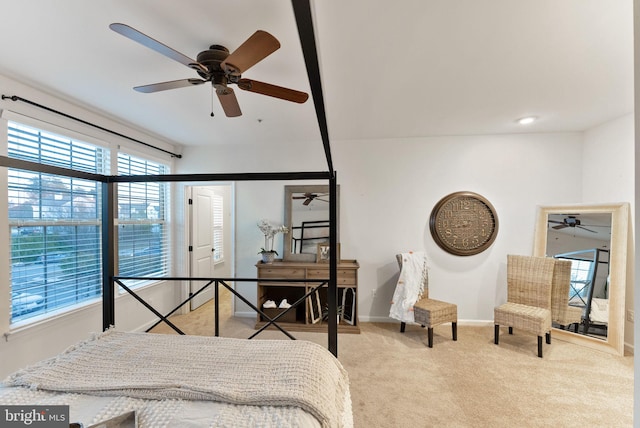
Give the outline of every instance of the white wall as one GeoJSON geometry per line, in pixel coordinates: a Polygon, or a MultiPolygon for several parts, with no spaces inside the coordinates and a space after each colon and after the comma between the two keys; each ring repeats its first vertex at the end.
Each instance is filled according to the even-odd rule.
{"type": "MultiPolygon", "coordinates": [[[[493,308],[505,295],[502,279],[507,252],[530,254],[532,250],[536,204],[580,202],[580,198],[569,187],[556,185],[570,177],[581,177],[581,134],[570,134],[434,138],[399,140],[332,142],[332,154],[341,190],[341,250],[343,258],[355,258],[360,262],[358,303],[361,321],[388,321],[389,300],[394,290],[397,271],[394,253],[425,249],[431,257],[431,296],[458,302],[460,318],[466,320],[490,320],[493,316],[493,308]],[[497,240],[489,250],[477,256],[459,257],[446,254],[433,243],[428,230],[429,214],[434,204],[446,194],[461,190],[475,191],[487,197],[498,210],[500,229],[497,240]]],[[[236,190],[237,225],[236,255],[238,276],[255,277],[255,265],[263,239],[255,224],[261,217],[280,223],[284,216],[284,182],[240,182],[236,190]]],[[[194,167],[194,172],[217,170],[218,163],[228,169],[247,170],[243,159],[234,159],[233,150],[201,149],[186,152],[180,162],[194,167]]],[[[269,153],[255,152],[256,159],[264,159],[275,151],[281,155],[270,159],[271,170],[291,171],[291,166],[305,162],[305,157],[288,149],[275,150],[270,148],[269,153]]],[[[246,284],[245,290],[255,299],[255,284],[246,284]]]]}
{"type": "Polygon", "coordinates": [[[580,150],[581,138],[580,134],[522,135],[432,138],[335,144],[335,155],[341,188],[341,238],[343,255],[357,258],[361,264],[358,301],[361,320],[383,321],[387,318],[398,270],[393,254],[413,250],[425,250],[430,260],[430,297],[458,303],[460,321],[482,321],[493,320],[493,307],[507,299],[505,278],[506,254],[532,254],[536,205],[558,202],[576,202],[580,199],[567,186],[557,186],[568,177],[580,176],[580,150]],[[476,256],[460,257],[446,253],[437,246],[431,237],[428,224],[432,207],[443,197],[455,191],[473,191],[486,197],[496,208],[500,224],[496,241],[488,250],[476,256]]]}
{"type": "MultiPolygon", "coordinates": [[[[633,140],[632,121],[625,117],[584,133],[532,134],[332,142],[332,154],[341,190],[341,250],[343,258],[355,258],[360,262],[358,303],[361,321],[389,321],[388,310],[398,272],[394,256],[399,251],[426,250],[430,259],[430,292],[432,297],[458,302],[460,321],[485,322],[493,320],[493,307],[506,299],[506,254],[532,254],[536,206],[589,202],[631,201],[634,197],[629,188],[619,183],[632,180],[633,168],[627,165],[632,160],[633,140]],[[437,247],[430,235],[428,224],[431,210],[439,199],[450,193],[463,190],[474,191],[488,198],[496,208],[500,223],[498,237],[490,249],[476,256],[464,257],[450,255],[437,247]],[[597,185],[591,183],[593,176],[584,177],[590,192],[582,190],[584,163],[591,169],[596,160],[600,166],[597,185]],[[604,191],[614,185],[617,192],[604,191]],[[583,193],[589,193],[589,200],[584,200],[583,193]],[[595,189],[605,189],[598,195],[595,189]]],[[[283,217],[284,182],[243,183],[237,186],[237,254],[237,276],[255,277],[255,265],[262,238],[255,224],[262,217],[278,223],[283,217]]],[[[244,159],[234,159],[233,150],[201,149],[186,152],[182,161],[200,172],[219,163],[227,170],[247,171],[244,159]]],[[[270,170],[291,170],[291,165],[305,161],[304,157],[287,149],[276,150],[269,148],[269,153],[253,152],[256,159],[269,160],[270,170]],[[272,157],[274,151],[282,156],[272,157]]],[[[247,284],[242,288],[255,299],[255,284],[247,284]]]]}

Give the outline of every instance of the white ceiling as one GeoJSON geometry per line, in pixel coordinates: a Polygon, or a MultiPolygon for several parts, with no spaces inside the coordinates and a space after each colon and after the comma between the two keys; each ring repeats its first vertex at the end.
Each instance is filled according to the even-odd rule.
{"type": "MultiPolygon", "coordinates": [[[[312,2],[330,141],[431,136],[570,131],[584,130],[633,111],[633,1],[627,0],[405,0],[393,3],[379,0],[325,0],[312,2]],[[527,115],[539,115],[540,121],[523,129],[514,119],[527,115]]],[[[281,41],[280,49],[244,73],[245,77],[311,93],[291,3],[287,0],[111,0],[98,2],[82,0],[0,0],[3,18],[0,27],[0,73],[184,145],[271,143],[321,141],[312,99],[301,105],[235,89],[244,116],[225,118],[217,99],[213,99],[214,118],[210,117],[212,96],[209,84],[151,94],[133,92],[133,86],[198,76],[195,72],[108,29],[111,22],[125,23],[190,57],[216,43],[234,50],[258,28],[269,32],[281,41]]]]}

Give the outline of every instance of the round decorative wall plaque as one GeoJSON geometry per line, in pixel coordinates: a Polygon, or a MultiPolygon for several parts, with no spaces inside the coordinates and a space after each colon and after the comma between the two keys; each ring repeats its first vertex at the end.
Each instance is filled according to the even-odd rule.
{"type": "Polygon", "coordinates": [[[495,240],[498,230],[498,219],[495,209],[487,199],[478,194],[471,192],[456,192],[442,198],[433,208],[430,218],[430,231],[436,243],[444,250],[452,254],[463,256],[475,255],[487,249],[495,240]]]}

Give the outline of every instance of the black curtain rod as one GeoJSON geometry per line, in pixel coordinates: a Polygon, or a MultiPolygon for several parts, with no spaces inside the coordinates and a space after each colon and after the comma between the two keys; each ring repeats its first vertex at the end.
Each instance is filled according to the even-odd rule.
{"type": "Polygon", "coordinates": [[[152,145],[117,132],[92,123],[59,111],[34,102],[15,95],[9,96],[2,94],[2,100],[9,99],[13,101],[21,101],[56,114],[60,115],[93,127],[112,134],[135,142],[171,155],[173,157],[182,158],[182,154],[177,154],[152,145]]]}

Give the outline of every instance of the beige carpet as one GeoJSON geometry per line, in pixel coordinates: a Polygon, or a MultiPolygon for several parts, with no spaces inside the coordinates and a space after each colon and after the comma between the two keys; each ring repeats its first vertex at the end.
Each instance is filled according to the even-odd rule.
{"type": "MultiPolygon", "coordinates": [[[[434,348],[428,349],[426,330],[416,326],[407,326],[405,334],[399,333],[399,323],[361,323],[361,334],[340,334],[338,340],[338,357],[350,375],[355,427],[359,428],[380,427],[606,427],[631,427],[633,419],[633,356],[617,357],[557,340],[544,347],[544,359],[537,358],[537,338],[527,334],[509,336],[505,330],[501,335],[499,347],[493,344],[493,327],[458,326],[458,342],[452,341],[450,325],[440,326],[434,330],[434,348]]],[[[172,321],[188,334],[213,335],[213,305],[209,303],[189,315],[172,317],[172,321]]],[[[220,336],[248,338],[254,331],[254,319],[231,317],[228,299],[221,300],[220,336]]],[[[326,334],[293,332],[295,338],[308,340],[327,346],[326,334]]],[[[260,339],[287,339],[279,331],[266,331],[256,337],[260,339]]],[[[160,325],[153,332],[171,332],[166,326],[160,325]]]]}

